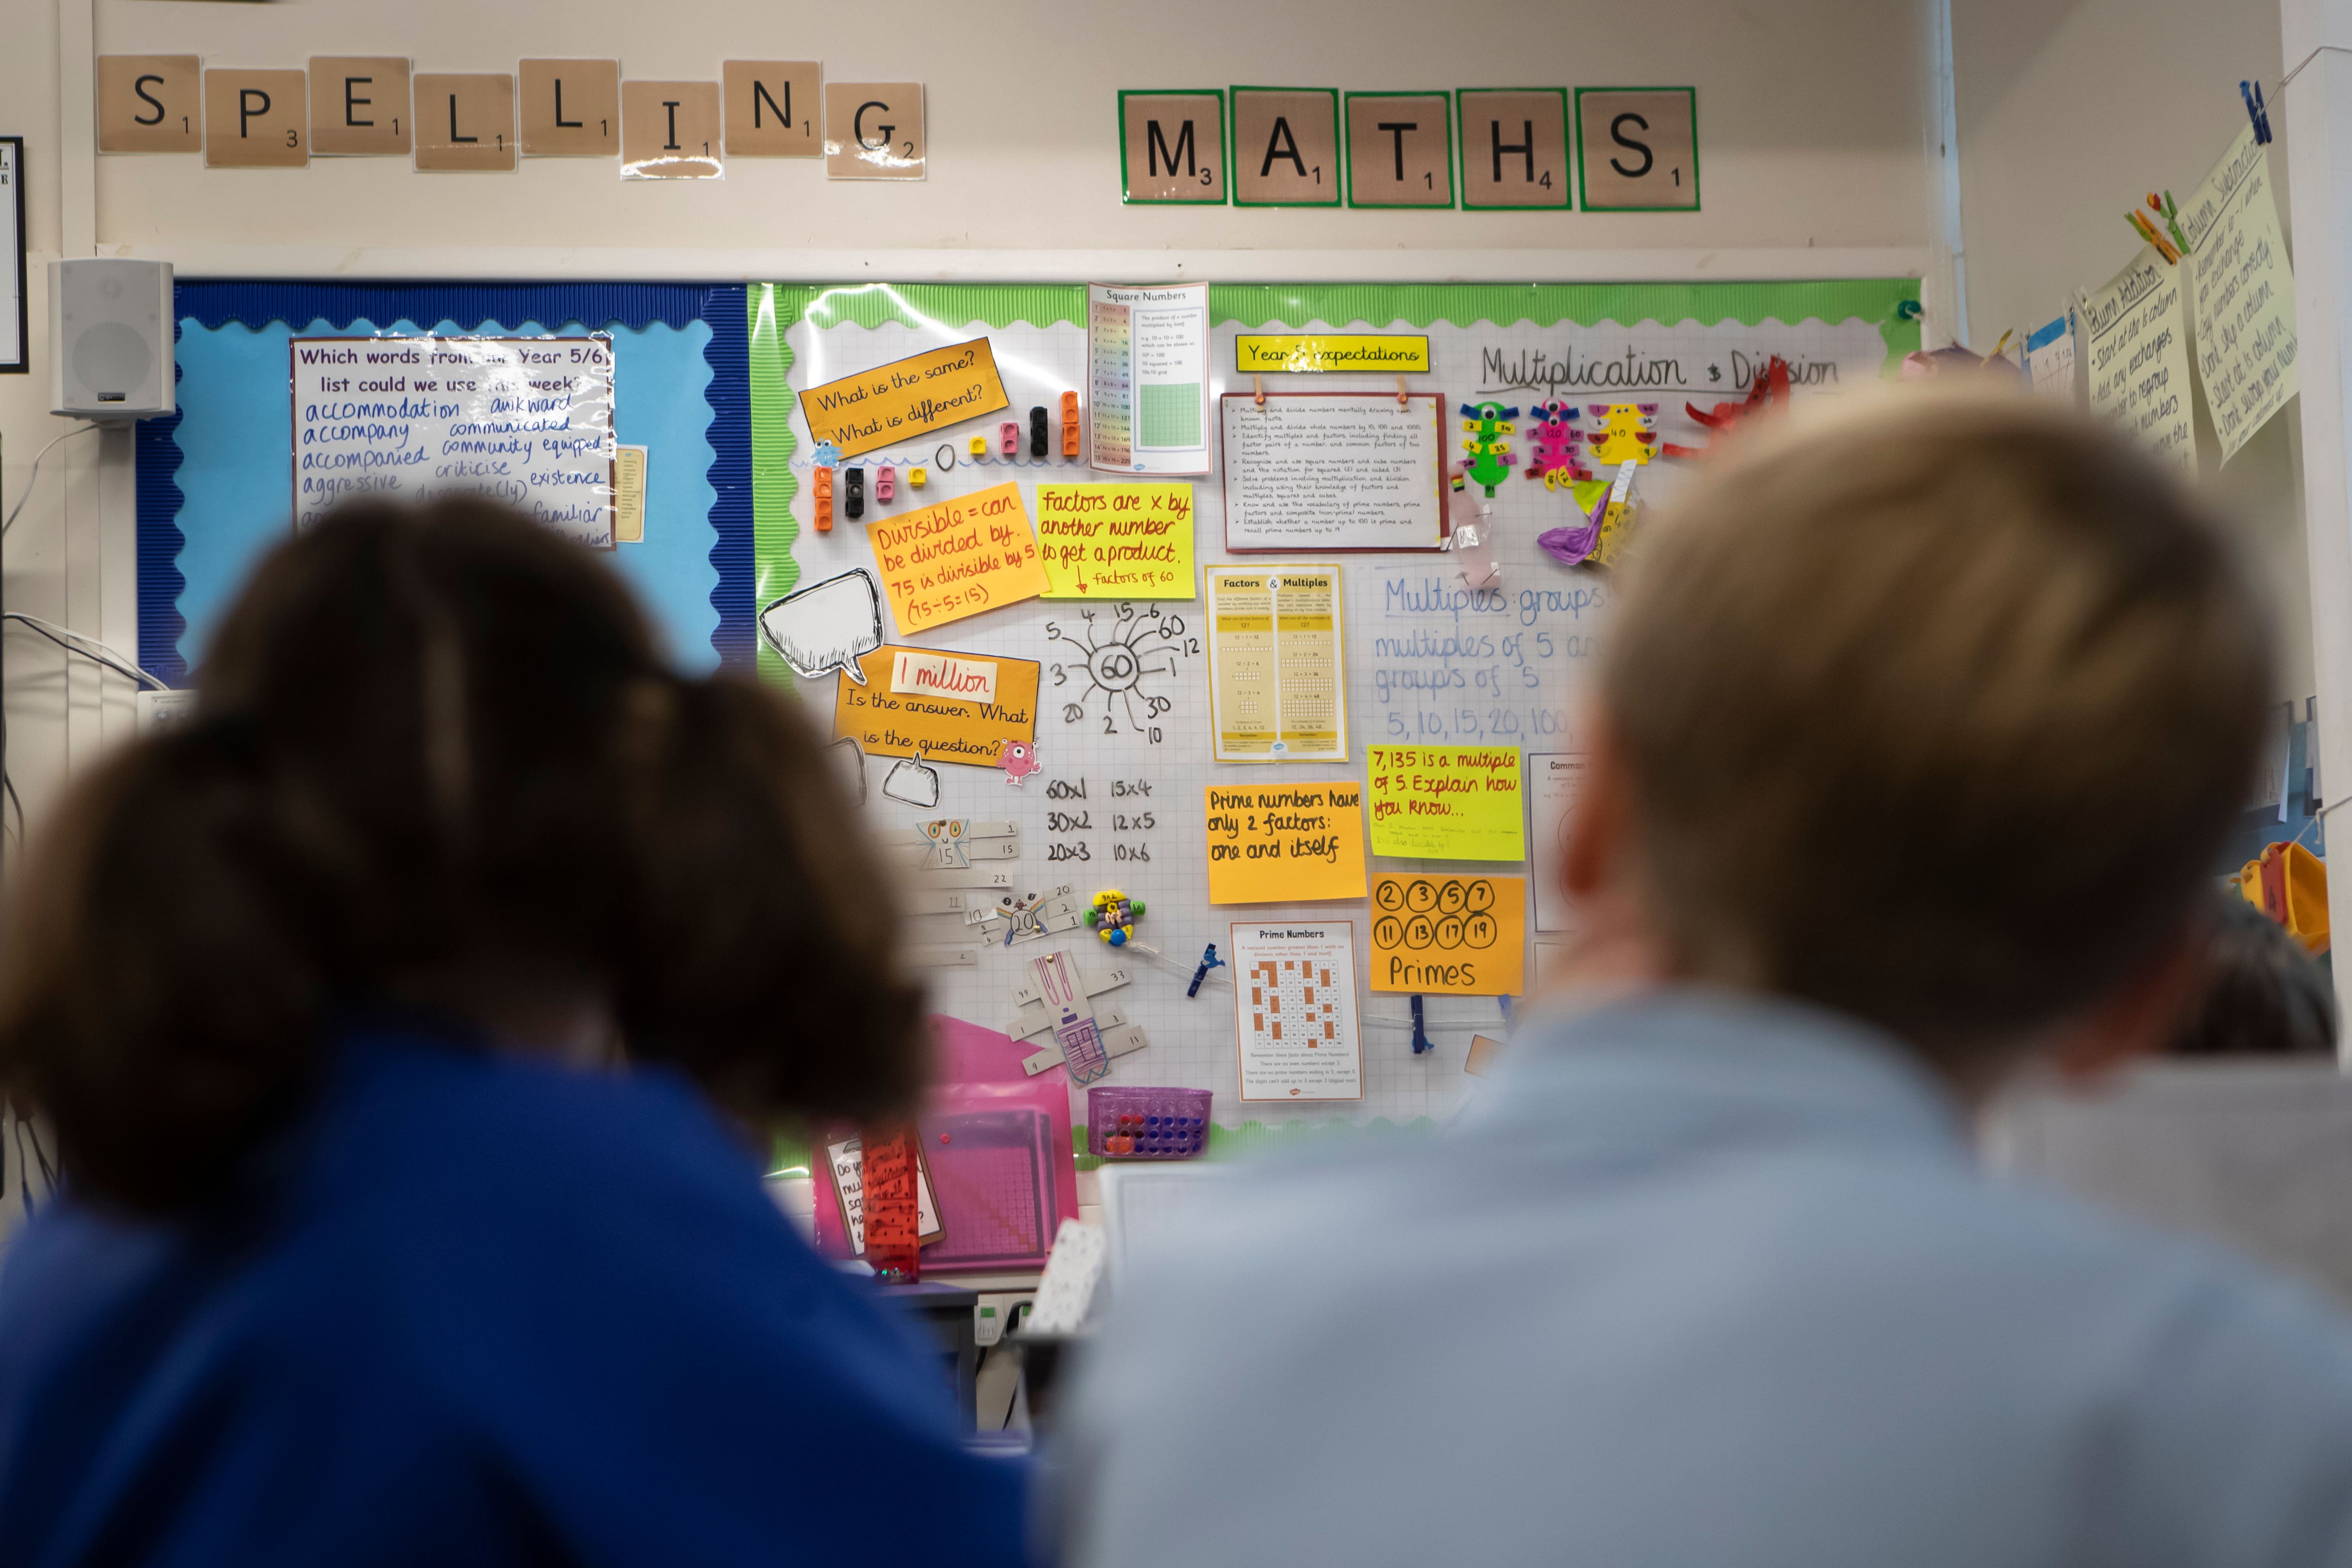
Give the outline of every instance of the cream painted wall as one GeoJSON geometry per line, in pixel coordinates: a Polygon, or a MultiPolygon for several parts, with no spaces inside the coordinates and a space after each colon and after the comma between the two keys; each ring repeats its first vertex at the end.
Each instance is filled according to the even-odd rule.
{"type": "MultiPolygon", "coordinates": [[[[1952,7],[1964,261],[1973,347],[1987,351],[2005,328],[2027,329],[2057,316],[2074,289],[2105,284],[2137,251],[2122,214],[2154,187],[2185,198],[2247,121],[2236,84],[2258,77],[2274,98],[2283,68],[2278,0],[1961,0],[1952,7]]],[[[2245,538],[2273,593],[2282,656],[2283,698],[2312,693],[2312,646],[2295,408],[2290,406],[2259,433],[2226,468],[2214,469],[2219,452],[2200,401],[2199,435],[2206,486],[2245,538]]],[[[2272,163],[2283,224],[2288,220],[2284,115],[2273,103],[2272,163]]]]}
{"type": "Polygon", "coordinates": [[[619,181],[610,160],[535,159],[512,174],[417,175],[400,159],[316,160],[306,171],[205,170],[192,157],[110,156],[98,171],[100,241],[190,256],[196,246],[415,247],[670,247],[716,251],[964,249],[1328,249],[1916,247],[1929,240],[1921,169],[1923,31],[1916,5],[1842,0],[1725,6],[1675,0],[1643,8],[1637,26],[1596,0],[1475,0],[1445,7],[1389,0],[1265,5],[1262,0],[1196,0],[1186,7],[1090,6],[1011,0],[978,6],[919,0],[884,13],[728,0],[647,7],[635,0],[484,5],[477,0],[312,0],[299,5],[96,0],[96,42],[102,52],[199,52],[209,66],[301,66],[312,53],[406,54],[420,70],[509,70],[522,54],[615,55],[626,77],[717,79],[722,58],[820,58],[829,79],[925,81],[932,164],[927,183],[828,182],[816,160],[734,160],[718,186],[619,181]],[[1699,89],[1703,212],[1696,216],[1328,212],[1120,206],[1114,127],[1117,89],[1239,82],[1442,89],[1465,85],[1694,83],[1699,89]]]}

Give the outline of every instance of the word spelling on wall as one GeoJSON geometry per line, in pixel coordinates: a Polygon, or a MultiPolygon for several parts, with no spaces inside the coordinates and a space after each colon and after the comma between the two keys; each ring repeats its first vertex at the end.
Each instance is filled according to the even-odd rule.
{"type": "Polygon", "coordinates": [[[1701,204],[1695,88],[1462,89],[1372,92],[1238,87],[1118,92],[1118,134],[1125,204],[1552,211],[1697,211],[1701,204]],[[1571,178],[1583,194],[1571,201],[1571,178]]]}
{"type": "Polygon", "coordinates": [[[99,151],[108,153],[201,153],[211,167],[303,167],[314,157],[409,156],[418,173],[514,171],[520,158],[613,157],[624,180],[719,179],[728,158],[824,158],[829,179],[922,180],[928,173],[928,139],[923,83],[824,81],[817,61],[724,61],[719,80],[624,80],[616,58],[523,58],[511,72],[413,73],[406,57],[311,57],[305,68],[206,69],[196,55],[110,55],[96,60],[99,151]]]}

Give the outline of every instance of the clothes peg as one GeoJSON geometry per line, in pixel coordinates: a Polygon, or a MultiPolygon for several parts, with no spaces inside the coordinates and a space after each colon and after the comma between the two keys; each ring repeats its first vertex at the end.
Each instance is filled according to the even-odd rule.
{"type": "Polygon", "coordinates": [[[2170,238],[2176,250],[2183,255],[2189,254],[2190,247],[2179,224],[2177,205],[2168,190],[2159,197],[2158,193],[2150,192],[2147,196],[2148,207],[2164,219],[2170,238]]]}
{"type": "Polygon", "coordinates": [[[1196,997],[1199,990],[1212,969],[1225,967],[1224,961],[1218,958],[1215,944],[1212,943],[1206,946],[1201,962],[1194,973],[1187,992],[1188,997],[1196,997]]]}
{"type": "Polygon", "coordinates": [[[1030,435],[1029,456],[1034,459],[1044,459],[1048,454],[1049,446],[1048,426],[1048,409],[1044,405],[1034,405],[1030,411],[1030,435]]]}
{"type": "Polygon", "coordinates": [[[2267,145],[2273,141],[2272,131],[2259,83],[2242,80],[2240,85],[2242,99],[2244,103],[2259,145],[2267,145]]]}
{"type": "Polygon", "coordinates": [[[875,499],[877,504],[892,500],[895,496],[895,468],[890,465],[883,465],[878,468],[875,490],[875,499]]]}
{"type": "Polygon", "coordinates": [[[1410,997],[1411,1013],[1412,1024],[1412,1050],[1416,1057],[1429,1052],[1434,1048],[1425,1033],[1424,1004],[1423,995],[1414,994],[1410,997]]]}
{"type": "Polygon", "coordinates": [[[828,466],[819,466],[814,471],[813,504],[814,510],[814,528],[819,532],[831,532],[834,518],[834,489],[835,469],[828,466]]]}
{"type": "Polygon", "coordinates": [[[845,477],[846,489],[845,512],[850,521],[858,521],[863,517],[865,510],[865,488],[863,468],[853,467],[846,470],[845,477]]]}

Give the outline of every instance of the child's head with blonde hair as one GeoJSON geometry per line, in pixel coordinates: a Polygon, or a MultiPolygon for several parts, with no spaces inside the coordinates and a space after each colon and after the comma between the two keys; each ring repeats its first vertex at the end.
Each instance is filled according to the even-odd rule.
{"type": "MultiPolygon", "coordinates": [[[[2251,775],[2273,670],[2262,609],[2232,550],[2178,481],[2104,426],[2021,397],[1907,393],[1759,432],[1715,462],[1659,520],[1626,572],[1600,680],[1609,763],[1619,774],[1616,860],[1670,971],[1686,978],[1796,996],[1877,1022],[1965,1078],[2021,1039],[2114,992],[2178,946],[2251,775]]],[[[1611,858],[1585,822],[1570,858],[1571,885],[1611,858]]]]}

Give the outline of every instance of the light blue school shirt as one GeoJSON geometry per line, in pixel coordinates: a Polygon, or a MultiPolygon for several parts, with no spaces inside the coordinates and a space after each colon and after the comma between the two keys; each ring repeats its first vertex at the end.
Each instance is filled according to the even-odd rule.
{"type": "Polygon", "coordinates": [[[1577,1017],[1530,1018],[1490,1100],[1439,1139],[1241,1181],[1227,1213],[1123,1289],[1070,1409],[1071,1537],[1081,1564],[1589,1564],[1611,1568],[1976,1568],[2352,1563],[2352,1330],[2315,1299],[2214,1249],[1979,1175],[1955,1105],[1893,1040],[1821,1011],[1716,994],[1667,991],[1577,1017]]]}

